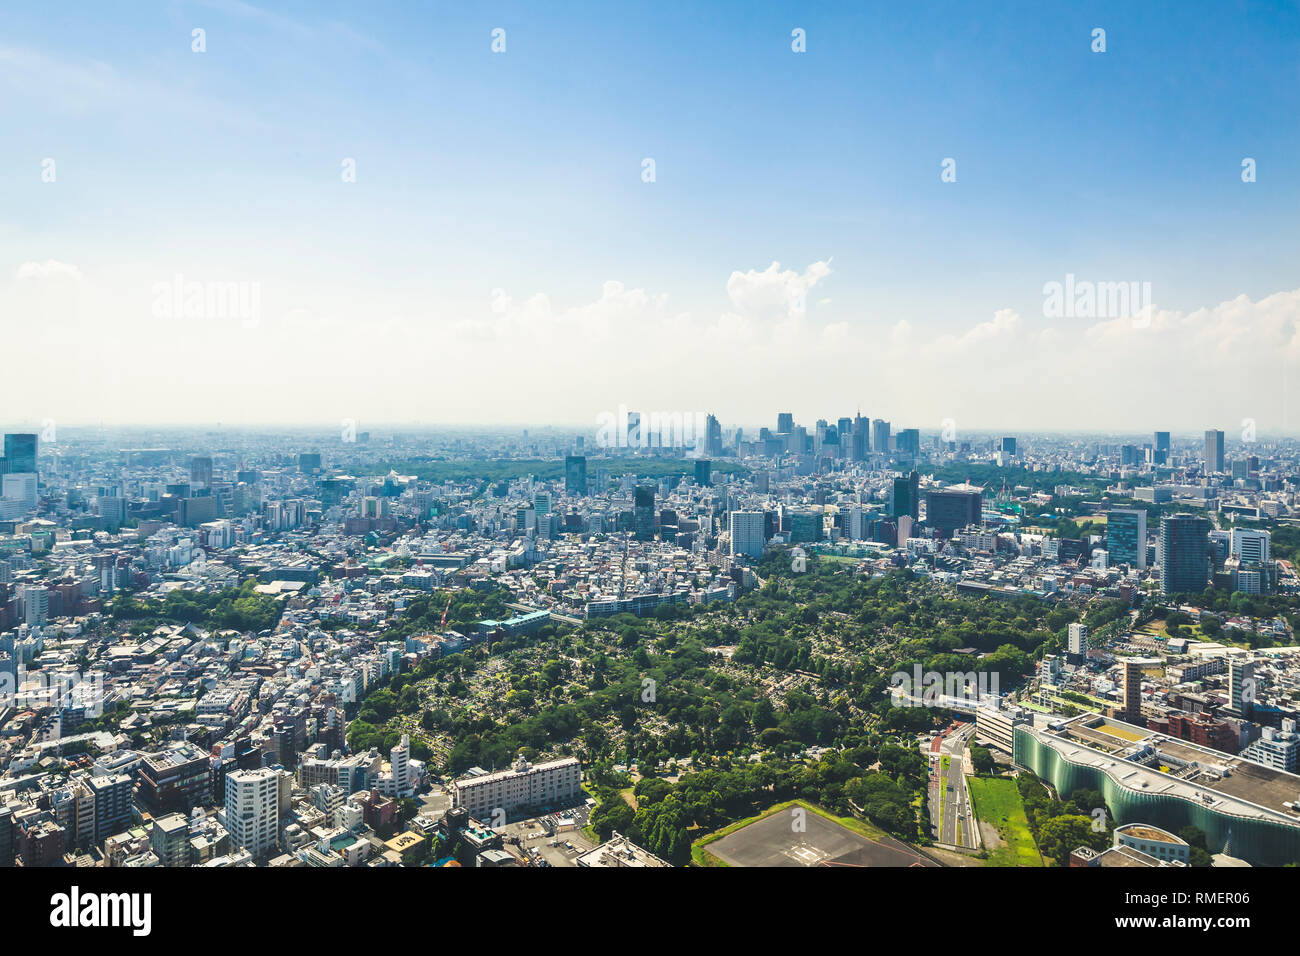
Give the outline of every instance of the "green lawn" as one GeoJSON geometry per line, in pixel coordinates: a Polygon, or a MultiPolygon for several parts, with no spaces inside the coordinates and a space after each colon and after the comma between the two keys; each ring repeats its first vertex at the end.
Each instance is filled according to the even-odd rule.
{"type": "Polygon", "coordinates": [[[1018,866],[1041,867],[1044,863],[1032,836],[1016,782],[1010,779],[996,779],[976,776],[966,778],[976,817],[995,826],[1005,844],[989,848],[989,866],[1018,866]]]}

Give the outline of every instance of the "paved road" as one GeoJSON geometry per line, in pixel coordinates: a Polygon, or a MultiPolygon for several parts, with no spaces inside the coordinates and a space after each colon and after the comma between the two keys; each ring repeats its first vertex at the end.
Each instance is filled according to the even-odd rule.
{"type": "Polygon", "coordinates": [[[940,753],[949,757],[949,765],[946,775],[940,770],[941,760],[934,760],[939,787],[951,789],[941,795],[944,803],[938,843],[974,849],[976,844],[973,832],[974,823],[971,818],[970,805],[963,770],[963,758],[968,743],[974,732],[973,725],[964,725],[957,730],[945,736],[940,746],[940,753]]]}

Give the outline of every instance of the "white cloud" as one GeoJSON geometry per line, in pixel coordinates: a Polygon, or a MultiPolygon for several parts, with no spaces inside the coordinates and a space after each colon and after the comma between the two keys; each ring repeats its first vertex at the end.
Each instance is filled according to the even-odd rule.
{"type": "Polygon", "coordinates": [[[69,279],[80,282],[83,277],[80,270],[77,266],[50,259],[43,262],[25,262],[18,267],[13,278],[20,281],[26,280],[69,279]]]}
{"type": "Polygon", "coordinates": [[[763,271],[750,270],[746,272],[734,271],[727,280],[726,291],[733,304],[743,312],[762,317],[797,315],[806,311],[808,292],[831,273],[830,259],[811,263],[802,274],[790,269],[781,270],[779,262],[774,261],[763,271]]]}

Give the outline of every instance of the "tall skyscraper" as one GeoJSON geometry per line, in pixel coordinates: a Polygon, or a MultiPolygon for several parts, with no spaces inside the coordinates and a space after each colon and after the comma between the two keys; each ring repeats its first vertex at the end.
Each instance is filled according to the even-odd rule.
{"type": "Polygon", "coordinates": [[[1205,464],[1207,473],[1220,473],[1224,471],[1224,432],[1219,430],[1206,430],[1205,435],[1205,464]]]}
{"type": "Polygon", "coordinates": [[[872,438],[871,449],[874,453],[887,454],[889,450],[890,422],[881,419],[877,419],[872,422],[872,438]]]}
{"type": "Polygon", "coordinates": [[[731,541],[731,552],[733,556],[742,555],[754,558],[762,558],[765,542],[764,533],[766,520],[762,511],[732,511],[729,516],[729,529],[731,541]]]}
{"type": "Polygon", "coordinates": [[[11,474],[37,473],[38,435],[28,433],[15,433],[4,435],[4,472],[11,474]]]}
{"type": "Polygon", "coordinates": [[[1141,509],[1111,509],[1107,517],[1106,545],[1110,564],[1127,564],[1134,569],[1146,569],[1147,541],[1146,511],[1141,509]]]}
{"type": "Polygon", "coordinates": [[[1163,452],[1168,453],[1170,450],[1170,432],[1166,431],[1158,431],[1154,433],[1155,445],[1156,452],[1163,452]]]}
{"type": "Polygon", "coordinates": [[[1161,589],[1164,594],[1192,593],[1199,594],[1205,590],[1209,576],[1209,519],[1183,513],[1165,517],[1161,524],[1161,589]]]}
{"type": "Polygon", "coordinates": [[[587,460],[585,456],[571,455],[565,458],[565,493],[572,496],[585,496],[587,487],[587,479],[586,472],[587,460]]]}
{"type": "Polygon", "coordinates": [[[893,478],[892,485],[890,507],[890,516],[896,518],[907,515],[914,519],[919,519],[920,510],[919,491],[919,476],[916,471],[912,471],[909,476],[893,478]]]}
{"type": "Polygon", "coordinates": [[[717,458],[723,456],[722,433],[720,423],[714,415],[710,414],[706,420],[706,453],[713,458],[717,458]]]}
{"type": "Polygon", "coordinates": [[[982,524],[982,489],[976,486],[964,485],[955,485],[945,489],[926,492],[926,524],[929,529],[939,532],[941,537],[948,538],[956,531],[971,525],[982,524]]]}
{"type": "Polygon", "coordinates": [[[694,463],[694,478],[695,484],[702,486],[708,486],[712,484],[712,462],[708,459],[697,459],[694,463]]]}
{"type": "Polygon", "coordinates": [[[655,490],[653,486],[645,485],[638,485],[634,490],[633,530],[635,537],[639,540],[653,540],[655,531],[655,490]]]}
{"type": "Polygon", "coordinates": [[[190,461],[190,482],[192,488],[204,487],[211,488],[213,478],[213,459],[209,456],[193,456],[190,461]]]}
{"type": "Polygon", "coordinates": [[[791,432],[793,428],[793,417],[792,413],[786,412],[778,413],[777,430],[777,434],[787,434],[791,432]]]}
{"type": "Polygon", "coordinates": [[[1121,659],[1122,670],[1123,718],[1128,721],[1137,722],[1141,720],[1141,684],[1142,676],[1141,661],[1132,659],[1121,659]]]}
{"type": "Polygon", "coordinates": [[[894,445],[899,455],[918,456],[920,452],[920,444],[919,429],[909,428],[898,431],[894,445]]]}
{"type": "Polygon", "coordinates": [[[862,461],[866,459],[870,450],[870,426],[869,419],[858,414],[853,421],[851,439],[851,458],[855,461],[862,461]]]}

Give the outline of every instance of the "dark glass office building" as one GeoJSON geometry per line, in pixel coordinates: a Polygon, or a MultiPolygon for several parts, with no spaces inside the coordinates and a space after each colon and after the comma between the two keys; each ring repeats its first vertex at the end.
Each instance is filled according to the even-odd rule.
{"type": "Polygon", "coordinates": [[[712,470],[712,462],[708,459],[699,459],[694,462],[694,478],[695,484],[702,486],[707,486],[712,484],[711,476],[712,470]]]}
{"type": "Polygon", "coordinates": [[[1164,594],[1190,593],[1199,595],[1207,587],[1209,575],[1209,519],[1188,514],[1179,514],[1163,518],[1161,526],[1161,589],[1164,594]]]}
{"type": "Polygon", "coordinates": [[[919,520],[920,503],[919,498],[919,474],[914,471],[905,477],[894,477],[892,484],[892,492],[890,506],[890,516],[894,518],[909,515],[915,520],[919,520]]]}
{"type": "Polygon", "coordinates": [[[955,487],[927,492],[926,500],[927,509],[926,524],[932,530],[938,531],[943,538],[949,537],[956,531],[971,525],[980,525],[982,520],[982,489],[971,486],[955,487]]]}
{"type": "Polygon", "coordinates": [[[1106,547],[1111,565],[1126,564],[1134,568],[1146,568],[1146,512],[1139,509],[1112,509],[1108,513],[1107,522],[1106,547]]]}
{"type": "Polygon", "coordinates": [[[4,474],[36,473],[36,465],[38,438],[36,434],[17,433],[4,435],[4,474]]]}
{"type": "Polygon", "coordinates": [[[570,455],[565,458],[565,488],[566,494],[574,496],[582,496],[586,494],[587,484],[587,477],[586,472],[587,460],[585,456],[578,456],[570,455]]]}
{"type": "Polygon", "coordinates": [[[655,490],[653,486],[638,485],[634,493],[633,524],[633,533],[638,540],[653,540],[655,532],[655,490]]]}

